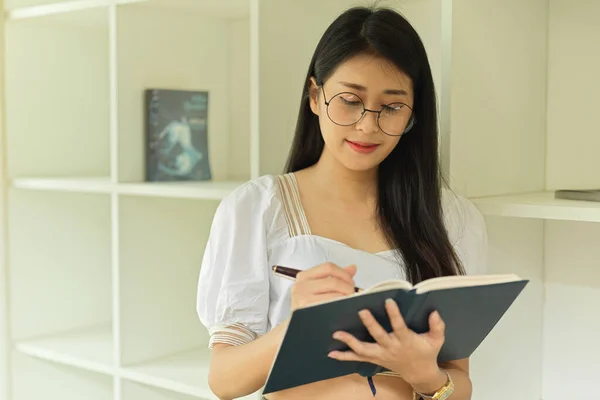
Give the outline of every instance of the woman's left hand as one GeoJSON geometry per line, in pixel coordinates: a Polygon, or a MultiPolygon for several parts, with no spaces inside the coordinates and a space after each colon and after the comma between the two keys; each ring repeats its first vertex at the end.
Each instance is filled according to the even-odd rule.
{"type": "Polygon", "coordinates": [[[426,385],[436,381],[446,376],[437,364],[437,358],[444,341],[445,324],[436,310],[429,317],[429,331],[419,335],[407,327],[396,302],[392,300],[386,300],[386,309],[391,322],[392,332],[388,333],[376,320],[368,310],[362,310],[359,314],[364,324],[376,343],[363,342],[346,332],[336,332],[333,337],[349,346],[350,351],[332,351],[328,357],[343,361],[360,361],[367,362],[382,366],[398,374],[409,384],[414,387],[426,385]]]}

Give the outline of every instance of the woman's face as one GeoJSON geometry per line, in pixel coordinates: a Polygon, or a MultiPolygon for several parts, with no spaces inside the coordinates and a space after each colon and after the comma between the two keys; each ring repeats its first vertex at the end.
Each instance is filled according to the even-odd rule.
{"type": "Polygon", "coordinates": [[[375,168],[386,158],[398,143],[402,134],[410,121],[414,100],[412,80],[387,60],[370,55],[359,55],[340,65],[331,77],[319,88],[312,79],[310,102],[312,112],[319,116],[320,126],[325,145],[324,156],[333,158],[350,170],[365,171],[375,168]],[[366,110],[381,111],[378,124],[378,114],[374,112],[363,112],[363,103],[366,110]]]}

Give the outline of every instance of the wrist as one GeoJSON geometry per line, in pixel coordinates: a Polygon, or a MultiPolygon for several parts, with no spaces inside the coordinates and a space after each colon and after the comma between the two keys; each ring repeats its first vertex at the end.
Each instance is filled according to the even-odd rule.
{"type": "Polygon", "coordinates": [[[442,388],[448,381],[448,377],[446,373],[436,365],[431,371],[424,374],[411,381],[408,382],[411,386],[415,392],[420,393],[426,395],[432,395],[442,388]]]}

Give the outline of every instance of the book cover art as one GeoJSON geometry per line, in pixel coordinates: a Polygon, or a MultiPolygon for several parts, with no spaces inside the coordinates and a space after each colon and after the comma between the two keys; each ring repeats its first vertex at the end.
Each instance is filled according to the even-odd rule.
{"type": "Polygon", "coordinates": [[[208,92],[202,91],[170,90],[164,89],[147,89],[145,93],[146,118],[146,181],[204,181],[212,178],[208,153],[207,123],[208,111],[208,92]]]}

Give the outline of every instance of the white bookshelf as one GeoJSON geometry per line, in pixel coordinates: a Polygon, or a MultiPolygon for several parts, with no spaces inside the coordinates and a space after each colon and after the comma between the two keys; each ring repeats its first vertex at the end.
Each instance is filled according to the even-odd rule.
{"type": "Polygon", "coordinates": [[[600,11],[600,2],[593,0],[486,1],[454,0],[452,4],[452,47],[450,63],[451,90],[449,175],[454,188],[472,199],[486,217],[490,242],[491,272],[516,272],[531,279],[531,283],[499,328],[492,334],[473,360],[474,378],[480,385],[476,390],[476,399],[498,398],[555,400],[576,397],[588,397],[597,382],[590,372],[600,355],[599,346],[590,345],[600,334],[600,324],[594,316],[595,304],[600,304],[600,272],[598,243],[600,236],[600,203],[554,199],[554,189],[600,188],[600,160],[594,153],[600,146],[596,107],[598,103],[595,93],[600,87],[596,78],[600,65],[600,25],[596,22],[600,11]],[[501,353],[495,346],[505,345],[501,353]]]}
{"type": "Polygon", "coordinates": [[[472,200],[483,214],[491,216],[499,216],[551,220],[577,221],[588,222],[600,222],[600,203],[585,201],[579,201],[560,199],[556,199],[553,191],[541,191],[543,192],[523,193],[472,198],[472,200]]]}
{"type": "MultiPolygon", "coordinates": [[[[195,289],[204,245],[218,201],[247,179],[281,171],[291,142],[303,78],[316,42],[331,19],[346,7],[363,1],[341,0],[0,0],[5,16],[0,21],[0,71],[0,130],[2,134],[2,264],[0,279],[0,357],[9,358],[0,364],[0,400],[56,399],[117,400],[174,400],[215,399],[207,384],[208,363],[207,336],[195,313],[195,289]],[[209,142],[213,181],[175,184],[144,182],[143,89],[150,87],[209,89],[209,142]]],[[[580,305],[600,303],[600,223],[600,204],[553,199],[553,189],[600,186],[599,133],[594,119],[600,85],[594,78],[600,69],[598,0],[481,1],[477,0],[390,0],[417,26],[429,52],[440,102],[443,166],[454,190],[471,198],[487,219],[490,242],[490,272],[515,272],[531,280],[529,287],[473,358],[474,399],[552,400],[592,393],[598,349],[591,345],[600,332],[600,325],[580,305]]]]}

